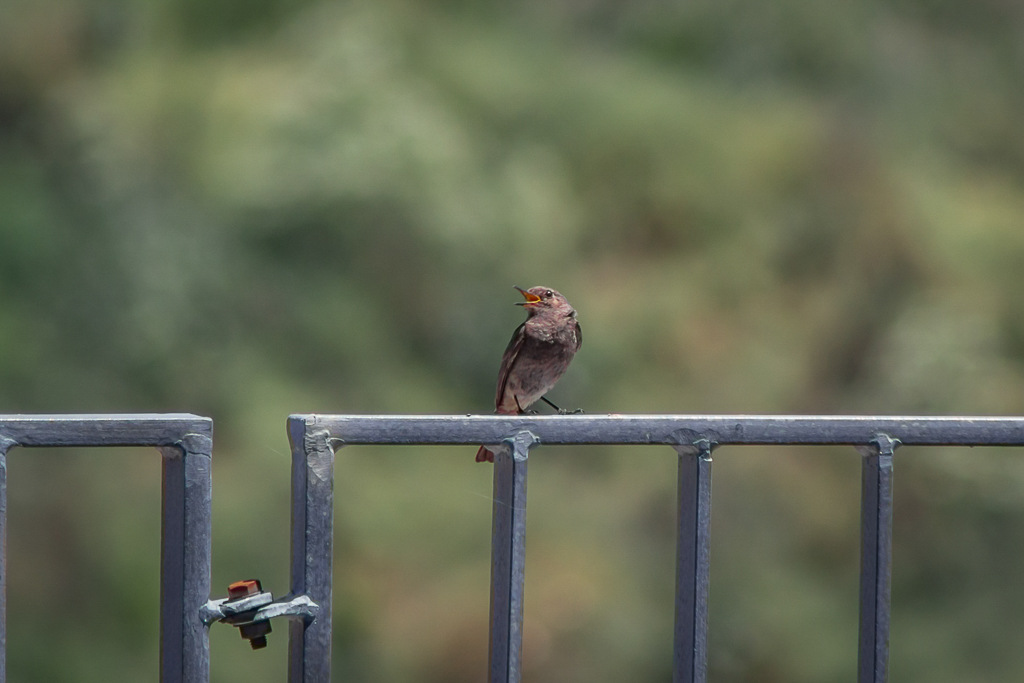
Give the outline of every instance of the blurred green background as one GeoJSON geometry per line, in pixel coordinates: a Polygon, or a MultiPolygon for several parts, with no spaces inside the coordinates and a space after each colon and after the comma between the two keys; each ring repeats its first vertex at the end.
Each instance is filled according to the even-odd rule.
{"type": "MultiPolygon", "coordinates": [[[[214,417],[214,594],[236,579],[258,577],[279,596],[287,590],[289,460],[284,418],[292,412],[490,413],[500,353],[522,316],[512,284],[556,286],[578,308],[587,343],[551,399],[589,412],[1021,414],[1024,409],[1024,48],[1024,4],[997,0],[687,0],[524,0],[508,3],[279,0],[4,0],[0,5],[0,412],[187,411],[214,417]]],[[[492,468],[473,463],[473,448],[351,448],[337,454],[334,665],[336,681],[458,683],[484,679],[492,468]]],[[[9,676],[11,681],[153,681],[158,671],[159,458],[151,451],[15,451],[10,458],[9,676]]],[[[714,682],[850,682],[856,671],[859,457],[852,449],[722,448],[715,457],[709,676],[714,682]]],[[[675,458],[670,448],[551,448],[531,457],[524,680],[534,683],[670,681],[675,458]]],[[[1024,461],[1016,450],[903,450],[896,458],[891,674],[897,681],[1020,681],[1024,671],[1024,461]]],[[[216,682],[284,681],[286,632],[280,625],[266,650],[252,653],[233,629],[212,630],[212,673],[216,682]]]]}

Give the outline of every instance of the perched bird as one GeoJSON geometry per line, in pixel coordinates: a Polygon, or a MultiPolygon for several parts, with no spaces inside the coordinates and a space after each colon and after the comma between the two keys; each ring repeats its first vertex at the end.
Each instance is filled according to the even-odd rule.
{"type": "MultiPolygon", "coordinates": [[[[524,297],[525,301],[516,303],[527,309],[529,318],[516,329],[502,359],[495,398],[496,413],[506,415],[521,414],[553,387],[566,370],[582,342],[581,328],[576,319],[577,312],[561,294],[550,288],[539,286],[525,290],[515,287],[524,297]]],[[[494,453],[482,445],[476,455],[476,462],[494,461],[494,453]]]]}

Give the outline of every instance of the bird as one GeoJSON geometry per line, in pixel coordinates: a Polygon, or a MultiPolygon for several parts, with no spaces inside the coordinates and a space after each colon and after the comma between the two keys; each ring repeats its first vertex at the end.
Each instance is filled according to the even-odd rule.
{"type": "MultiPolygon", "coordinates": [[[[502,358],[495,397],[495,413],[503,415],[519,415],[551,389],[565,372],[582,343],[581,328],[577,320],[577,312],[562,294],[551,288],[540,286],[525,289],[515,286],[525,300],[516,304],[524,307],[528,314],[527,320],[515,330],[502,358]]],[[[476,455],[476,462],[494,462],[494,452],[482,445],[476,455]]]]}

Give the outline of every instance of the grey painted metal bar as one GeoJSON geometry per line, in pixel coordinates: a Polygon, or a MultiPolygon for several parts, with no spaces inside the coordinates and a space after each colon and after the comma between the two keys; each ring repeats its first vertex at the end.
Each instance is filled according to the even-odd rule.
{"type": "Polygon", "coordinates": [[[1024,445],[1024,417],[778,416],[613,415],[505,416],[496,415],[386,416],[316,415],[302,416],[318,427],[327,430],[337,443],[354,444],[390,443],[395,444],[498,444],[509,435],[525,429],[532,432],[545,444],[649,444],[688,445],[704,437],[714,444],[865,445],[882,432],[905,445],[994,445],[1003,446],[1024,445]]]}
{"type": "Polygon", "coordinates": [[[492,546],[490,602],[489,661],[489,683],[520,683],[522,668],[522,635],[525,568],[525,544],[528,460],[529,450],[537,441],[534,435],[527,431],[522,431],[505,440],[495,452],[493,479],[492,546]]]}
{"type": "Polygon", "coordinates": [[[308,596],[319,608],[313,620],[292,619],[289,624],[289,648],[288,679],[290,683],[330,683],[331,667],[333,540],[333,503],[334,453],[327,431],[315,423],[300,416],[291,416],[287,422],[292,451],[292,515],[291,590],[293,596],[308,596]]]}
{"type": "Polygon", "coordinates": [[[860,615],[859,634],[858,683],[885,683],[887,675],[890,610],[890,590],[893,504],[892,487],[893,453],[897,444],[888,435],[878,435],[873,445],[859,449],[864,457],[862,468],[860,615]]]}
{"type": "Polygon", "coordinates": [[[212,441],[206,435],[188,434],[174,446],[161,447],[163,458],[162,484],[163,494],[161,573],[161,683],[206,683],[209,679],[209,649],[208,626],[201,617],[201,610],[209,599],[211,575],[212,481],[211,463],[212,441]]]}
{"type": "Polygon", "coordinates": [[[712,444],[705,439],[694,445],[677,447],[679,454],[678,489],[677,562],[673,670],[673,683],[705,683],[707,663],[708,596],[710,567],[711,461],[712,444]]]}
{"type": "Polygon", "coordinates": [[[189,414],[67,414],[63,415],[0,415],[0,433],[16,442],[18,446],[33,447],[152,446],[174,446],[188,433],[202,434],[212,438],[212,419],[189,414]]]}
{"type": "MultiPolygon", "coordinates": [[[[161,565],[161,634],[160,679],[163,683],[206,683],[209,678],[209,651],[206,625],[200,619],[200,610],[208,600],[210,579],[211,473],[212,421],[208,418],[185,414],[98,414],[94,415],[0,415],[0,540],[4,544],[0,556],[0,666],[4,663],[6,639],[5,586],[6,510],[6,453],[11,446],[37,447],[102,446],[155,446],[163,453],[163,499],[161,565]]],[[[5,671],[0,667],[0,683],[6,680],[5,671]]]]}

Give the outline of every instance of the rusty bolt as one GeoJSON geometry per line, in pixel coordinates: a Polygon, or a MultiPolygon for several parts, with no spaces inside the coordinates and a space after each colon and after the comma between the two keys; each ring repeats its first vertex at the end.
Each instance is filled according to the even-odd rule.
{"type": "MultiPolygon", "coordinates": [[[[258,621],[260,622],[237,623],[242,639],[248,639],[253,650],[267,647],[267,634],[271,633],[272,629],[269,621],[258,621]]],[[[229,602],[239,600],[263,593],[261,583],[258,579],[238,581],[229,585],[228,590],[229,602]]],[[[255,610],[239,614],[237,618],[244,619],[246,614],[253,614],[255,610]]]]}
{"type": "Polygon", "coordinates": [[[263,648],[267,646],[267,640],[266,635],[272,632],[272,628],[269,621],[263,621],[243,625],[239,627],[241,637],[250,641],[251,648],[254,650],[263,648]]]}
{"type": "Polygon", "coordinates": [[[228,591],[229,599],[236,600],[251,595],[262,592],[261,582],[257,579],[245,580],[234,582],[228,586],[228,591]]]}

